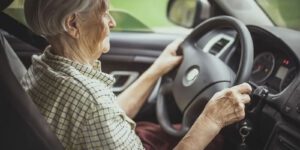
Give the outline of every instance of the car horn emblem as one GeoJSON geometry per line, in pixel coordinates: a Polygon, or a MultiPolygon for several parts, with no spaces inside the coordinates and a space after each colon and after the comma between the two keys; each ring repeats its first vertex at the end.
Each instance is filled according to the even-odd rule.
{"type": "Polygon", "coordinates": [[[190,69],[189,70],[184,78],[183,83],[185,86],[189,86],[194,83],[194,81],[198,78],[200,71],[198,68],[198,66],[197,68],[195,67],[194,67],[190,69]]]}

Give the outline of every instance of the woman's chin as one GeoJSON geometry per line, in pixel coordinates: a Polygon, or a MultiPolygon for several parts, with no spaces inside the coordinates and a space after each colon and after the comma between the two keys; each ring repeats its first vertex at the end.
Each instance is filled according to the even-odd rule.
{"type": "Polygon", "coordinates": [[[103,54],[104,52],[104,54],[109,52],[110,48],[110,46],[105,46],[102,51],[103,54]]]}

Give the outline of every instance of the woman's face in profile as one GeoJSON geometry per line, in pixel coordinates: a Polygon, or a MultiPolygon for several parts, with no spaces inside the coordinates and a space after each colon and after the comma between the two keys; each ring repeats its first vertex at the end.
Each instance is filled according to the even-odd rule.
{"type": "Polygon", "coordinates": [[[95,60],[99,58],[100,57],[102,53],[106,53],[109,51],[110,47],[110,42],[109,37],[110,33],[110,29],[116,26],[116,23],[112,16],[109,14],[109,10],[104,11],[106,12],[97,12],[101,14],[91,14],[87,15],[90,16],[84,21],[82,26],[83,30],[84,43],[89,47],[87,48],[92,50],[92,54],[90,54],[95,60]]]}
{"type": "Polygon", "coordinates": [[[102,51],[103,53],[107,53],[109,51],[110,47],[110,41],[109,39],[110,29],[116,26],[116,23],[112,16],[110,15],[108,9],[104,14],[103,18],[102,18],[104,25],[104,29],[103,31],[105,32],[104,35],[105,36],[102,42],[103,48],[102,46],[102,51]]]}

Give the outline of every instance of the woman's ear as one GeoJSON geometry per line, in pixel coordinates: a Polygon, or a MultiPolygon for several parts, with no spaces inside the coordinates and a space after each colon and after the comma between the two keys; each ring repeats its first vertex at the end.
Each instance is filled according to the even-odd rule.
{"type": "Polygon", "coordinates": [[[65,21],[65,26],[67,34],[76,39],[80,38],[79,37],[79,28],[77,20],[78,22],[78,16],[75,14],[68,16],[65,21]]]}

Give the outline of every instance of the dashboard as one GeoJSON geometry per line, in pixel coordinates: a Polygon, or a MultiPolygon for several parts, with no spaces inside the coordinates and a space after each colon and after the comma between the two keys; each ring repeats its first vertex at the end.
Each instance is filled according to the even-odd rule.
{"type": "Polygon", "coordinates": [[[297,73],[297,69],[293,59],[284,54],[283,52],[274,50],[273,51],[267,50],[259,53],[255,55],[253,67],[251,75],[250,80],[258,85],[264,85],[268,87],[271,93],[277,93],[283,91],[292,81],[295,77],[297,73]]]}
{"type": "MultiPolygon", "coordinates": [[[[252,36],[254,48],[254,57],[253,68],[250,77],[250,82],[260,86],[266,86],[271,94],[275,94],[279,93],[286,89],[295,78],[299,71],[298,64],[298,60],[296,56],[290,48],[283,42],[273,35],[265,32],[260,32],[252,30],[250,30],[252,36]]],[[[237,72],[239,64],[240,55],[238,43],[234,42],[237,36],[235,32],[229,29],[221,29],[219,30],[212,31],[200,39],[196,44],[196,46],[204,51],[221,58],[223,60],[231,67],[233,71],[237,72]],[[225,53],[229,48],[234,49],[238,49],[230,55],[225,53]],[[222,54],[228,55],[224,57],[231,57],[229,58],[222,58],[222,54]]]]}
{"type": "Polygon", "coordinates": [[[250,81],[258,85],[262,86],[266,86],[271,94],[276,94],[286,89],[286,88],[295,78],[298,72],[297,60],[295,56],[290,49],[283,43],[271,37],[268,38],[257,34],[253,34],[254,52],[254,60],[252,72],[251,71],[250,81]]]}
{"type": "MultiPolygon", "coordinates": [[[[266,97],[253,96],[250,105],[247,106],[247,111],[248,119],[255,127],[253,137],[250,137],[254,144],[260,143],[268,143],[269,140],[274,145],[281,145],[285,144],[289,146],[292,141],[299,141],[300,107],[300,79],[299,75],[300,45],[300,32],[292,30],[276,27],[254,26],[248,26],[253,41],[254,51],[253,68],[252,68],[249,81],[254,85],[265,86],[269,93],[266,97]],[[289,142],[289,144],[283,143],[285,142],[289,142]]],[[[236,40],[238,36],[235,31],[228,29],[217,29],[208,33],[200,39],[194,45],[200,49],[213,55],[219,58],[224,62],[236,73],[239,67],[241,54],[239,42],[236,40]]],[[[236,126],[233,126],[225,129],[226,135],[232,137],[232,133],[236,131],[236,126]]],[[[240,136],[231,139],[233,144],[240,142],[240,136]]],[[[300,149],[292,147],[287,149],[300,149]]],[[[275,149],[273,147],[268,149],[275,149]]]]}

